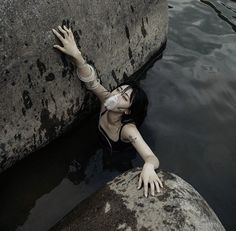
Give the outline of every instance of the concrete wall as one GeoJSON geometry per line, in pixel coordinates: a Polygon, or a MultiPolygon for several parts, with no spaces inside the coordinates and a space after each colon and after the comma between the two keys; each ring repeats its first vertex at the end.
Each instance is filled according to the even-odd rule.
{"type": "Polygon", "coordinates": [[[117,1],[105,0],[47,0],[35,1],[31,0],[25,1],[15,0],[1,2],[0,11],[0,93],[0,172],[6,169],[32,152],[44,146],[64,132],[75,120],[81,117],[82,111],[91,105],[91,97],[75,75],[74,67],[70,59],[56,50],[52,46],[59,43],[51,29],[63,24],[72,27],[78,46],[84,56],[95,68],[104,86],[110,89],[115,86],[125,77],[131,75],[147,62],[153,53],[157,51],[166,39],[168,24],[168,9],[166,0],[132,0],[128,1],[124,0],[117,1]]]}

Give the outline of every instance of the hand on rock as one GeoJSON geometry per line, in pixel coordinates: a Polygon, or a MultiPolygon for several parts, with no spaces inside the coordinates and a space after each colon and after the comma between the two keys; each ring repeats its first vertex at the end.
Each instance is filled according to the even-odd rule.
{"type": "Polygon", "coordinates": [[[146,198],[148,195],[148,183],[150,184],[151,188],[151,195],[154,196],[155,194],[155,187],[158,193],[159,191],[160,193],[160,187],[163,188],[163,185],[161,181],[157,175],[154,169],[153,165],[149,164],[150,163],[145,163],[143,167],[143,169],[140,175],[138,185],[138,189],[140,189],[143,181],[144,187],[144,194],[146,198]]]}
{"type": "Polygon", "coordinates": [[[63,33],[64,37],[54,29],[52,29],[53,32],[62,43],[63,45],[63,47],[62,47],[58,45],[54,45],[53,47],[56,48],[66,54],[74,58],[76,58],[79,56],[81,56],[81,53],[78,48],[75,41],[74,36],[71,30],[71,28],[68,29],[65,25],[63,25],[63,29],[61,26],[58,26],[59,31],[63,33]]]}

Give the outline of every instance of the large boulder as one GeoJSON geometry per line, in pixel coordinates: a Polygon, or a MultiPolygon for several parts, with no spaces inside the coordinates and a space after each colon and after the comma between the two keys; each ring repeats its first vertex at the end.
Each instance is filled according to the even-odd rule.
{"type": "Polygon", "coordinates": [[[36,1],[31,0],[25,1],[16,0],[1,2],[0,11],[1,18],[0,23],[0,52],[1,56],[0,67],[1,76],[0,83],[0,89],[1,93],[0,100],[0,172],[7,168],[20,159],[32,152],[44,146],[64,132],[76,121],[80,120],[84,111],[91,111],[93,99],[77,78],[74,67],[70,59],[53,48],[53,45],[59,42],[52,32],[52,28],[65,24],[72,27],[78,46],[87,61],[94,65],[98,75],[105,87],[111,89],[124,79],[139,70],[158,50],[166,40],[168,26],[168,8],[166,0],[154,0],[150,1],[136,0],[121,0],[117,1],[105,0],[73,0],[69,1],[59,0],[50,1],[46,0],[36,1]]]}
{"type": "Polygon", "coordinates": [[[196,190],[189,184],[175,174],[160,170],[157,174],[163,183],[163,188],[161,192],[147,198],[143,196],[143,188],[137,191],[138,180],[141,168],[135,168],[124,173],[109,182],[100,190],[89,197],[78,205],[67,215],[50,230],[54,231],[63,230],[98,231],[109,230],[146,231],[158,231],[156,230],[165,231],[175,230],[188,231],[221,231],[225,230],[223,226],[212,209],[196,190]]]}

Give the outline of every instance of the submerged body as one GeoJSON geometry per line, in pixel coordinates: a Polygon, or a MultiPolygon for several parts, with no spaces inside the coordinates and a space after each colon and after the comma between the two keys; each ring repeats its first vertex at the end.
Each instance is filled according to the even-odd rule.
{"type": "Polygon", "coordinates": [[[99,142],[103,149],[103,159],[104,169],[108,168],[111,169],[114,167],[119,171],[122,172],[126,171],[132,168],[133,167],[132,162],[133,159],[136,158],[137,153],[133,146],[131,142],[123,140],[122,141],[121,134],[122,130],[124,126],[129,123],[123,123],[120,128],[118,132],[118,140],[117,137],[114,140],[109,137],[108,133],[102,126],[103,122],[104,123],[103,119],[104,120],[108,111],[106,109],[101,112],[99,117],[100,119],[98,122],[98,127],[97,131],[98,131],[99,142]]]}
{"type": "Polygon", "coordinates": [[[100,142],[104,149],[107,149],[107,151],[114,152],[120,152],[129,149],[133,148],[133,147],[130,141],[124,140],[123,141],[121,135],[122,129],[127,123],[122,124],[118,130],[118,138],[117,140],[117,136],[115,140],[114,140],[110,138],[109,133],[106,129],[101,126],[103,126],[102,123],[104,123],[102,119],[105,117],[105,113],[107,113],[107,110],[104,110],[100,115],[100,119],[98,123],[99,139],[100,142]]]}
{"type": "Polygon", "coordinates": [[[55,30],[53,29],[54,34],[59,38],[63,45],[63,47],[56,45],[53,46],[73,58],[77,68],[77,72],[79,79],[85,83],[86,87],[90,90],[99,98],[101,105],[101,109],[98,123],[99,135],[101,143],[106,151],[111,154],[118,152],[123,153],[130,148],[135,149],[145,162],[139,178],[138,189],[140,189],[143,182],[144,190],[144,194],[147,198],[148,192],[148,185],[150,183],[151,193],[154,197],[155,191],[160,192],[160,187],[163,187],[162,183],[154,170],[159,167],[159,160],[146,143],[142,137],[138,130],[146,115],[146,108],[148,103],[145,92],[134,84],[122,84],[110,92],[102,86],[98,80],[96,72],[92,66],[86,63],[79,50],[75,42],[71,29],[64,26],[63,29],[59,26],[58,27],[59,31],[64,35],[64,37],[55,30]]]}

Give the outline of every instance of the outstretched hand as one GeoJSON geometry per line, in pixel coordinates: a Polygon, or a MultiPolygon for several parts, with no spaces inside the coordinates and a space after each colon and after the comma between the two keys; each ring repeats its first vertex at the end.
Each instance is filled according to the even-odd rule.
{"type": "Polygon", "coordinates": [[[161,181],[157,175],[153,166],[149,163],[145,163],[143,167],[142,171],[140,175],[138,185],[138,189],[140,189],[143,181],[144,189],[144,194],[147,198],[148,192],[148,183],[150,183],[151,189],[151,195],[154,196],[155,194],[155,187],[158,193],[159,191],[160,193],[160,185],[163,189],[163,185],[161,181]]]}
{"type": "Polygon", "coordinates": [[[62,47],[58,45],[55,45],[52,47],[56,48],[66,54],[74,58],[79,57],[77,56],[82,54],[81,53],[78,48],[75,41],[73,33],[71,30],[71,28],[67,28],[64,24],[63,27],[63,28],[60,26],[58,26],[59,31],[63,33],[64,37],[54,29],[52,29],[53,32],[62,43],[63,45],[63,47],[62,47]]]}

